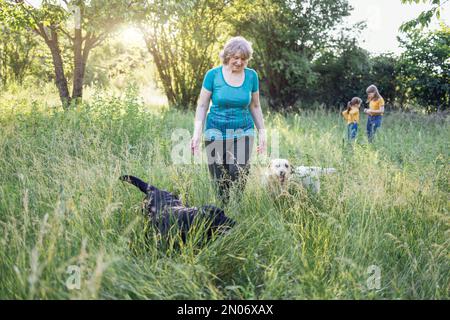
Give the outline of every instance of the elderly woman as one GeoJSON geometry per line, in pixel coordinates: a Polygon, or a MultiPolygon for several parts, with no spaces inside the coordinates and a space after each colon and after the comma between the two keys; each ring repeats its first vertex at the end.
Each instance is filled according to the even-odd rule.
{"type": "Polygon", "coordinates": [[[203,125],[208,109],[204,138],[208,161],[208,166],[210,174],[218,186],[219,195],[224,202],[228,202],[230,185],[237,180],[244,182],[249,169],[249,160],[251,155],[254,138],[254,124],[257,129],[259,138],[257,151],[264,154],[266,147],[266,138],[263,117],[259,97],[259,81],[256,71],[247,67],[248,62],[251,58],[253,50],[250,43],[242,37],[234,37],[229,40],[220,54],[222,65],[209,70],[205,75],[196,111],[193,137],[191,141],[191,149],[194,154],[198,152],[202,133],[203,125]],[[212,102],[210,109],[210,99],[212,102]]]}

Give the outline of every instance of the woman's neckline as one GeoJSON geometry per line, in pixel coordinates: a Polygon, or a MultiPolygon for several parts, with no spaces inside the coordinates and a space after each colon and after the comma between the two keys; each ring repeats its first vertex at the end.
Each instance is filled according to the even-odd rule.
{"type": "Polygon", "coordinates": [[[225,77],[223,73],[223,69],[224,67],[222,64],[220,70],[222,77],[222,78],[225,84],[230,87],[235,88],[240,88],[244,85],[246,78],[245,69],[245,67],[243,72],[244,74],[244,78],[242,84],[238,86],[234,86],[229,84],[225,79],[225,77]]]}

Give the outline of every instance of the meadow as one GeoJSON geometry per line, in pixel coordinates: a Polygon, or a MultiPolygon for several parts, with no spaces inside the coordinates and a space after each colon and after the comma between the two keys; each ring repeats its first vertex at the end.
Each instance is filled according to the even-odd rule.
{"type": "MultiPolygon", "coordinates": [[[[143,195],[135,188],[118,180],[120,174],[133,174],[162,188],[176,192],[192,205],[218,204],[205,164],[173,164],[171,158],[173,129],[182,128],[192,131],[194,113],[144,104],[131,89],[121,96],[95,92],[79,108],[65,112],[48,101],[42,94],[19,91],[0,96],[0,298],[5,299],[449,299],[450,283],[449,243],[449,121],[446,117],[389,111],[374,144],[368,144],[364,132],[364,118],[356,142],[353,146],[344,142],[345,124],[337,111],[306,107],[295,113],[285,114],[265,113],[267,128],[279,130],[281,156],[296,164],[335,167],[339,173],[322,178],[322,193],[314,195],[301,188],[275,199],[264,190],[255,176],[251,175],[245,190],[235,190],[225,210],[238,223],[231,233],[202,246],[197,245],[195,234],[184,245],[174,238],[168,246],[160,246],[161,239],[148,225],[140,210],[143,195]],[[66,286],[73,275],[73,267],[78,271],[80,281],[75,288],[66,286]]],[[[254,167],[264,165],[264,161],[255,159],[254,167]]]]}

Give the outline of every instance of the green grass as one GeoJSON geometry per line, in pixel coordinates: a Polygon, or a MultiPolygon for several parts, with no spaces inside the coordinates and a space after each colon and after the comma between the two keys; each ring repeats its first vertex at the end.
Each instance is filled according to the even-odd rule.
{"type": "Polygon", "coordinates": [[[120,174],[133,174],[178,194],[192,205],[217,202],[205,164],[174,165],[171,160],[171,132],[176,128],[192,129],[193,113],[155,109],[142,105],[131,93],[121,98],[97,95],[79,109],[66,112],[47,106],[44,102],[10,96],[0,99],[0,288],[0,298],[13,299],[292,299],[448,299],[450,278],[449,249],[448,175],[449,169],[449,120],[435,117],[396,113],[387,113],[374,145],[368,145],[364,136],[365,118],[361,125],[357,143],[353,146],[343,143],[345,126],[339,114],[319,110],[287,115],[266,113],[267,128],[280,131],[280,157],[289,158],[294,164],[332,166],[338,169],[338,174],[323,178],[321,195],[311,195],[299,187],[289,195],[274,200],[260,186],[255,176],[251,175],[245,191],[234,194],[225,212],[239,223],[230,234],[201,247],[191,237],[185,246],[176,241],[160,247],[158,235],[151,231],[140,211],[142,195],[136,188],[118,181],[120,174]],[[381,269],[381,288],[374,290],[367,288],[368,269],[373,264],[381,269]],[[81,288],[69,290],[66,286],[71,264],[81,268],[81,288]]]}

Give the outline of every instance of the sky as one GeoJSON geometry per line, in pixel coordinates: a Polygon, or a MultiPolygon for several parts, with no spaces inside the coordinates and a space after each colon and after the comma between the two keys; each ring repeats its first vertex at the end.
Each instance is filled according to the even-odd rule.
{"type": "MultiPolygon", "coordinates": [[[[429,4],[420,3],[418,4],[402,4],[400,0],[349,0],[350,5],[354,8],[351,15],[345,19],[350,23],[355,23],[359,21],[366,21],[367,27],[362,34],[359,45],[370,52],[375,54],[389,52],[400,53],[401,49],[397,40],[398,31],[401,24],[417,17],[422,11],[432,8],[429,4]]],[[[443,5],[441,9],[441,19],[448,25],[450,25],[450,1],[443,5]]],[[[438,26],[437,19],[434,19],[430,28],[435,30],[438,26]]]]}
{"type": "MultiPolygon", "coordinates": [[[[368,27],[362,32],[359,45],[373,54],[392,52],[397,54],[401,52],[397,38],[399,28],[402,23],[415,18],[423,11],[432,8],[429,4],[420,3],[406,4],[402,4],[400,0],[348,0],[350,4],[354,9],[349,17],[345,18],[345,22],[351,25],[360,21],[365,21],[368,27]]],[[[441,9],[441,19],[448,25],[450,25],[450,1],[447,1],[441,9]]],[[[142,41],[137,31],[132,29],[124,31],[122,38],[132,41],[142,41]]],[[[29,4],[38,5],[43,1],[40,0],[26,0],[29,4]]],[[[435,18],[430,29],[435,29],[439,26],[435,18]]]]}

